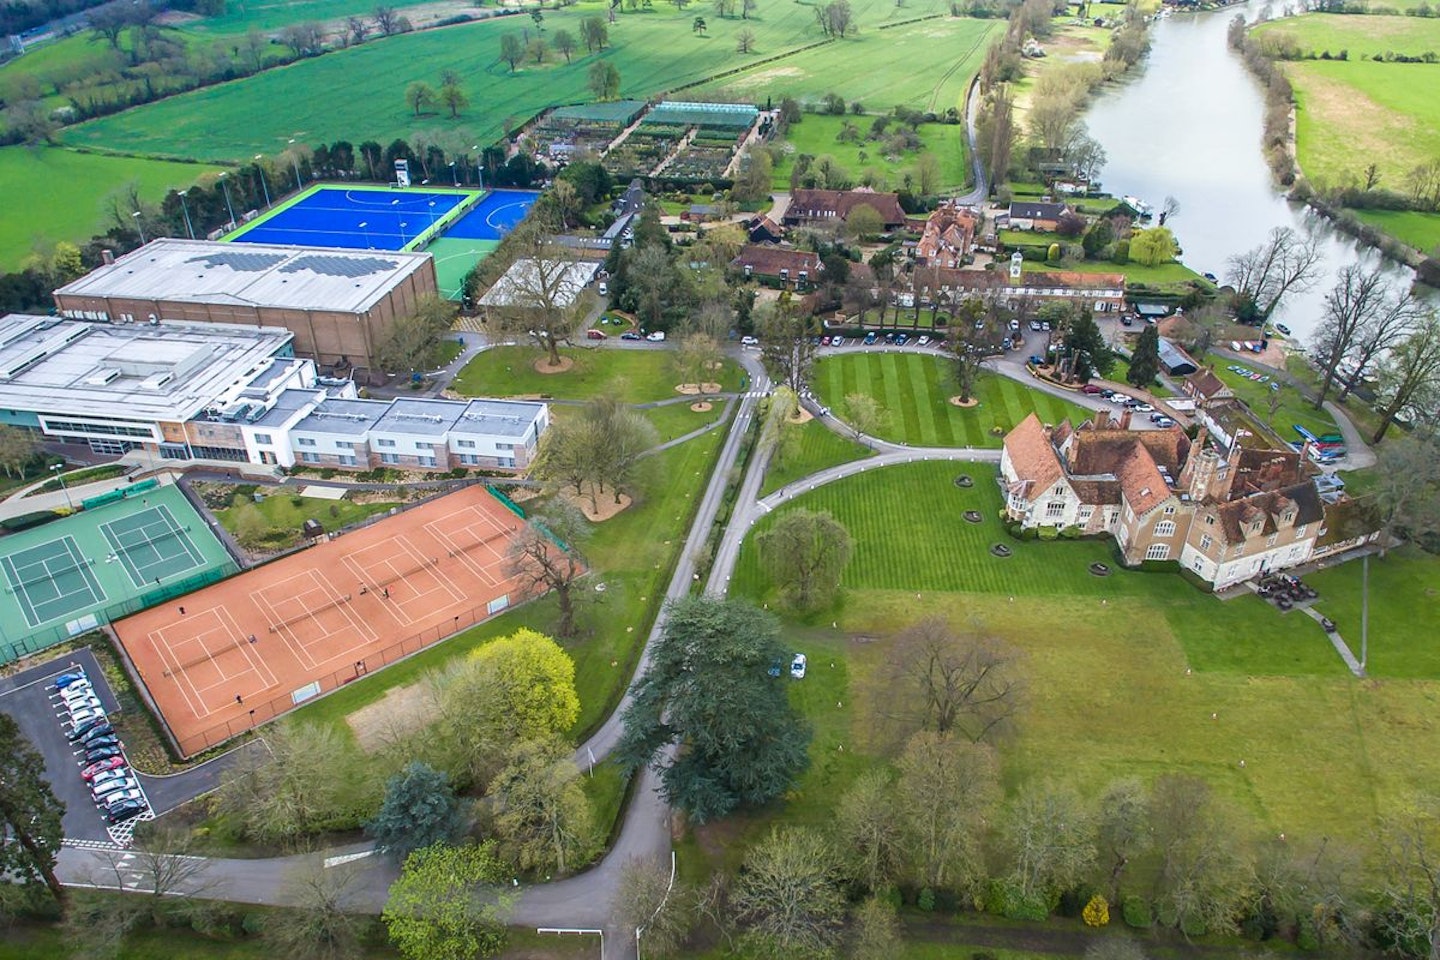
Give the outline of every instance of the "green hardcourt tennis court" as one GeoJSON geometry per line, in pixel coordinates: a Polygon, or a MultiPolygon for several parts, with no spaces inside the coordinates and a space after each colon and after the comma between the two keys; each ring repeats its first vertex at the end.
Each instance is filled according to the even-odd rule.
{"type": "Polygon", "coordinates": [[[197,588],[236,571],[236,565],[209,527],[176,486],[160,486],[80,511],[68,517],[6,536],[0,546],[0,665],[110,621],[197,588]]]}

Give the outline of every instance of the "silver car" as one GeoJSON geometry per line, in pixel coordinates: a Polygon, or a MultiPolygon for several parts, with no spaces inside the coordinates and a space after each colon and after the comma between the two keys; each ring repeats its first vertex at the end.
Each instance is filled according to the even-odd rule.
{"type": "Polygon", "coordinates": [[[124,777],[112,780],[91,789],[97,800],[119,791],[138,788],[138,782],[132,778],[124,777]]]}

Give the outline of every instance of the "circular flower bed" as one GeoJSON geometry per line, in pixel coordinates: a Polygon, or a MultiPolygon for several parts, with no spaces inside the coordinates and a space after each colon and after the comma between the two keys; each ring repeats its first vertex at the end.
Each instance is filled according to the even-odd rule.
{"type": "Polygon", "coordinates": [[[1098,577],[1104,577],[1109,575],[1111,571],[1107,564],[1096,562],[1089,565],[1089,572],[1098,577]]]}
{"type": "Polygon", "coordinates": [[[977,524],[981,523],[983,519],[981,514],[977,511],[969,510],[964,512],[963,516],[966,521],[972,523],[977,524]]]}
{"type": "Polygon", "coordinates": [[[967,488],[972,487],[974,483],[973,479],[968,474],[961,474],[955,478],[954,482],[958,487],[967,488]]]}
{"type": "Polygon", "coordinates": [[[995,556],[1001,558],[1007,558],[1011,556],[1012,552],[1010,548],[1004,544],[1000,543],[994,543],[990,548],[990,552],[995,556]]]}

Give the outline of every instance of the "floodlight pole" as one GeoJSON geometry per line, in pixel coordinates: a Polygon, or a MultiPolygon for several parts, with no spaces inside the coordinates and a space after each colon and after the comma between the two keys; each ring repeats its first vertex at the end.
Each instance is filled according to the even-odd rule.
{"type": "Polygon", "coordinates": [[[364,233],[366,248],[369,249],[370,245],[368,233],[368,221],[361,221],[358,225],[364,233]]]}
{"type": "Polygon", "coordinates": [[[188,188],[178,193],[182,208],[189,238],[194,241],[195,236],[191,219],[186,201],[188,193],[188,188]]]}
{"type": "Polygon", "coordinates": [[[143,221],[141,212],[137,210],[132,213],[132,217],[135,218],[142,246],[146,244],[147,242],[143,227],[143,221]]]}
{"type": "Polygon", "coordinates": [[[476,156],[477,182],[478,188],[483,190],[483,156],[478,145],[472,145],[471,150],[476,152],[476,156]]]}
{"type": "Polygon", "coordinates": [[[269,209],[272,205],[264,172],[263,167],[260,162],[263,157],[262,153],[255,155],[256,167],[258,173],[261,181],[267,209],[269,209]]]}
{"type": "Polygon", "coordinates": [[[402,222],[399,224],[400,228],[400,232],[402,243],[402,249],[407,242],[406,238],[405,229],[408,225],[408,222],[402,222]]]}
{"type": "Polygon", "coordinates": [[[458,178],[459,172],[456,161],[453,160],[449,163],[452,173],[453,184],[457,189],[459,186],[458,178]]]}
{"type": "Polygon", "coordinates": [[[220,173],[219,177],[226,201],[227,209],[230,220],[230,229],[234,230],[236,223],[232,202],[228,189],[227,171],[220,173]]]}
{"type": "Polygon", "coordinates": [[[50,465],[50,470],[55,473],[58,478],[66,500],[67,508],[73,511],[73,503],[68,493],[68,489],[65,483],[63,475],[64,463],[50,465]]]}
{"type": "Polygon", "coordinates": [[[435,201],[433,200],[428,201],[430,221],[430,228],[433,233],[435,225],[435,213],[434,211],[435,201]]]}
{"type": "Polygon", "coordinates": [[[1369,556],[1367,553],[1362,559],[1362,595],[1361,618],[1361,651],[1360,666],[1362,674],[1365,672],[1368,660],[1368,566],[1369,556]]]}
{"type": "MultiPolygon", "coordinates": [[[[296,177],[297,183],[297,191],[302,190],[303,185],[298,164],[298,158],[293,150],[291,154],[292,163],[296,177]]],[[[288,139],[288,145],[293,147],[296,142],[294,138],[288,139]]]]}

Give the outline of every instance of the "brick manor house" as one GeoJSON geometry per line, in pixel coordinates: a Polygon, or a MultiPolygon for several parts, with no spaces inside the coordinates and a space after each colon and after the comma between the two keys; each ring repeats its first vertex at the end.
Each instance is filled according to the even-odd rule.
{"type": "Polygon", "coordinates": [[[1025,527],[1076,527],[1087,534],[1113,535],[1127,566],[1147,560],[1175,560],[1219,590],[1265,573],[1286,569],[1353,545],[1326,538],[1326,507],[1302,452],[1216,441],[1204,434],[1192,442],[1180,428],[1130,431],[1128,410],[1112,421],[1104,412],[1075,428],[1067,421],[1051,429],[1032,413],[1005,437],[1000,467],[1007,516],[1025,527]]]}

